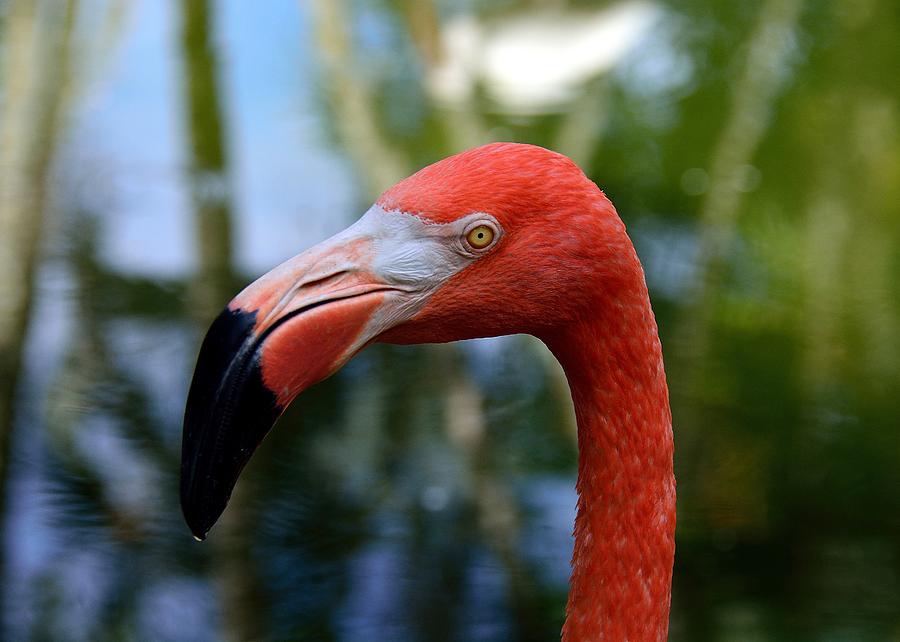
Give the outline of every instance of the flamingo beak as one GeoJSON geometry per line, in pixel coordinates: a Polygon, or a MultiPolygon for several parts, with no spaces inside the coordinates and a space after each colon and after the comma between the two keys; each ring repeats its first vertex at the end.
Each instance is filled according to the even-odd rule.
{"type": "Polygon", "coordinates": [[[202,540],[225,509],[243,467],[289,403],[304,389],[332,374],[383,330],[397,323],[403,300],[403,289],[389,284],[372,270],[374,240],[357,234],[351,229],[301,254],[269,272],[240,293],[214,321],[203,341],[188,397],[184,421],[180,495],[184,518],[196,539],[202,540]]]}

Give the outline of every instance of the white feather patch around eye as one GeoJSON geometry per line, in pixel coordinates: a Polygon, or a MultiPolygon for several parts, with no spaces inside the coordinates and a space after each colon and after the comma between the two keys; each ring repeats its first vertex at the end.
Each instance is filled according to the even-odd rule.
{"type": "Polygon", "coordinates": [[[395,211],[386,211],[376,204],[352,227],[354,233],[372,238],[374,251],[372,269],[386,281],[412,287],[421,292],[430,292],[494,247],[502,235],[502,229],[497,221],[489,215],[477,212],[445,224],[431,223],[411,214],[395,211]],[[473,251],[464,240],[465,233],[479,224],[489,225],[495,232],[495,238],[492,244],[485,249],[473,251]]]}

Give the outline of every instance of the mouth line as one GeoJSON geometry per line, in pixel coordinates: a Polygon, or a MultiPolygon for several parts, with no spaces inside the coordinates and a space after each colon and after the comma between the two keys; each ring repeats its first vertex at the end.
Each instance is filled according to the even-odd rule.
{"type": "Polygon", "coordinates": [[[292,287],[266,316],[259,325],[263,328],[257,339],[262,341],[278,327],[287,321],[303,313],[325,304],[357,297],[372,293],[392,290],[402,292],[400,288],[385,284],[375,284],[353,285],[322,294],[308,303],[279,317],[278,316],[289,305],[291,300],[296,297],[300,288],[330,280],[334,277],[347,272],[342,272],[337,275],[333,275],[316,280],[298,287],[292,287]]]}
{"type": "MultiPolygon", "coordinates": [[[[289,288],[280,298],[277,304],[268,313],[262,323],[263,327],[273,319],[276,319],[297,295],[299,291],[305,288],[309,288],[339,279],[349,273],[348,270],[341,270],[331,274],[306,281],[300,280],[289,288]]],[[[347,289],[360,286],[349,286],[347,289]]],[[[340,289],[329,294],[342,291],[340,289]]],[[[326,300],[329,295],[325,294],[326,300]]]]}
{"type": "MultiPolygon", "coordinates": [[[[236,407],[241,403],[241,391],[259,361],[259,349],[269,336],[285,323],[303,314],[328,304],[360,297],[379,292],[399,290],[386,284],[375,286],[354,286],[333,292],[323,298],[301,306],[279,318],[254,337],[252,328],[248,331],[248,335],[229,363],[214,394],[214,398],[218,400],[217,411],[205,422],[208,429],[213,430],[200,435],[200,439],[213,439],[209,462],[217,461],[219,453],[223,451],[236,407]]],[[[191,468],[188,488],[196,488],[196,482],[200,462],[195,461],[191,468]]],[[[213,489],[209,486],[204,484],[202,494],[198,499],[204,504],[213,498],[213,489]]],[[[284,409],[276,405],[275,409],[279,416],[284,409]]],[[[201,444],[199,450],[204,449],[201,444]]]]}
{"type": "MultiPolygon", "coordinates": [[[[401,291],[394,287],[387,285],[368,285],[364,286],[349,286],[324,295],[320,298],[289,312],[278,318],[263,329],[251,344],[254,350],[263,342],[278,328],[288,321],[304,313],[330,303],[357,298],[370,294],[388,291],[401,291]]],[[[243,348],[236,357],[243,356],[243,348]]],[[[226,371],[226,377],[230,373],[226,371]]]]}

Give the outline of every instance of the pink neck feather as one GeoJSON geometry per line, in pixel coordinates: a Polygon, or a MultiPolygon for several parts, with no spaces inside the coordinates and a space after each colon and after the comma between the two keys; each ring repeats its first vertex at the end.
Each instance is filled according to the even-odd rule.
{"type": "Polygon", "coordinates": [[[385,209],[411,212],[438,223],[455,220],[462,212],[487,211],[516,234],[502,252],[521,260],[487,261],[474,266],[437,292],[417,318],[420,335],[412,322],[406,325],[404,342],[433,340],[436,327],[447,340],[523,331],[541,337],[564,366],[571,388],[579,425],[579,500],[571,585],[563,642],[658,642],[667,636],[674,548],[675,494],[672,427],[661,349],[641,266],[616,211],[599,189],[568,158],[538,147],[499,142],[465,152],[424,168],[385,192],[378,200],[385,209]],[[483,315],[473,315],[463,292],[473,283],[496,300],[486,308],[511,311],[489,328],[483,315]],[[547,280],[559,274],[569,289],[547,280]]]}
{"type": "Polygon", "coordinates": [[[675,484],[673,468],[673,437],[667,389],[658,334],[641,269],[634,256],[635,271],[615,296],[605,293],[594,309],[592,318],[582,320],[545,340],[567,372],[578,419],[579,465],[577,488],[579,495],[570,591],[563,642],[595,640],[642,642],[667,639],[674,547],[675,513],[675,484]]]}

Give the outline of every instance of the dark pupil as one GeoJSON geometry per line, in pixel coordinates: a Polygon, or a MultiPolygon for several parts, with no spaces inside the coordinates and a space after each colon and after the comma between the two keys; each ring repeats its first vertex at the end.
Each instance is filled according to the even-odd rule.
{"type": "Polygon", "coordinates": [[[478,233],[477,237],[479,240],[483,239],[484,235],[483,231],[482,233],[478,233]]]}

